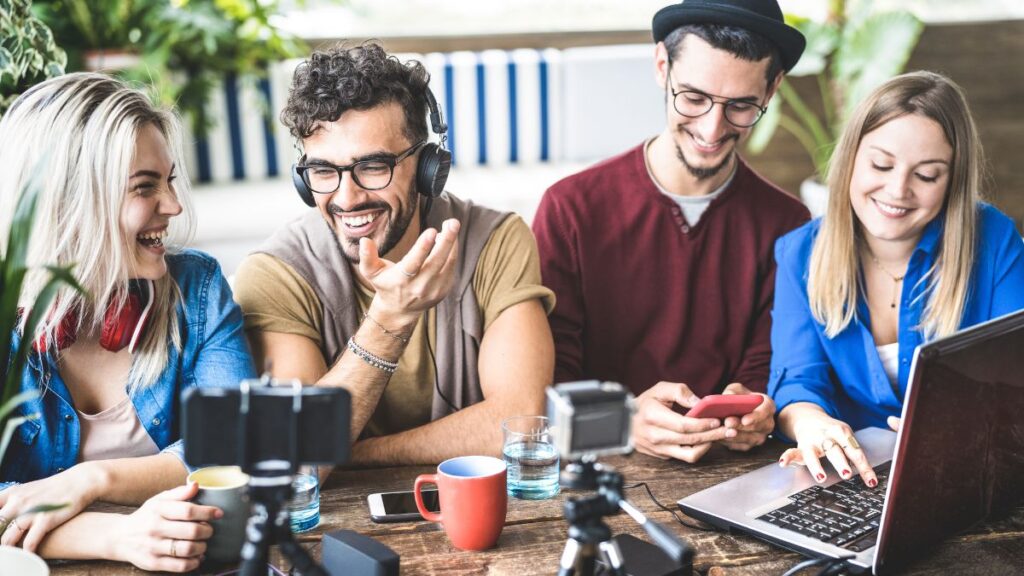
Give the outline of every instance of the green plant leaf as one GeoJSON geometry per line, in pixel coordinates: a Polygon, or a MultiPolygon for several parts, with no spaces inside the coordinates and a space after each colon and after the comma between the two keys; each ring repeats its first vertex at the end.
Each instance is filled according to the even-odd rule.
{"type": "Polygon", "coordinates": [[[833,72],[835,81],[841,88],[843,99],[842,106],[836,108],[842,111],[840,121],[848,117],[853,108],[876,87],[903,70],[923,29],[922,22],[908,12],[884,12],[870,15],[846,32],[835,56],[833,72]]]}
{"type": "MultiPolygon", "coordinates": [[[[39,395],[38,391],[34,390],[28,390],[17,394],[0,406],[0,421],[2,421],[20,405],[25,402],[29,401],[38,397],[39,395]]],[[[0,455],[4,452],[0,451],[0,455]]]]}
{"type": "Polygon", "coordinates": [[[839,42],[840,32],[837,26],[832,23],[817,22],[807,19],[803,19],[794,24],[805,36],[807,44],[801,58],[787,76],[808,76],[822,73],[826,70],[829,58],[834,52],[839,42]]]}
{"type": "Polygon", "coordinates": [[[752,154],[759,154],[764,151],[774,135],[779,124],[779,120],[782,114],[782,98],[777,95],[774,100],[774,102],[770,102],[766,111],[758,123],[755,125],[747,142],[746,148],[752,154]]]}
{"type": "Polygon", "coordinates": [[[51,512],[64,508],[70,505],[70,503],[64,502],[65,503],[53,504],[43,504],[34,506],[19,515],[19,518],[26,515],[51,512]]]}
{"type": "Polygon", "coordinates": [[[28,421],[38,419],[38,414],[33,414],[28,416],[9,418],[4,426],[2,436],[0,436],[0,456],[6,453],[6,451],[14,432],[20,425],[28,421]]]}

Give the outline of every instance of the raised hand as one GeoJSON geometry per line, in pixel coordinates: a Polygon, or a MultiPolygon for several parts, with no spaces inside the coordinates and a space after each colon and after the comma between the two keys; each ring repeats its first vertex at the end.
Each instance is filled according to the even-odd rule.
{"type": "Polygon", "coordinates": [[[450,219],[442,223],[441,230],[427,229],[419,236],[411,249],[400,261],[394,262],[378,257],[376,243],[367,237],[360,240],[360,252],[359,271],[373,286],[376,293],[372,306],[373,313],[395,319],[415,322],[423,312],[434,306],[448,294],[454,285],[456,265],[458,261],[458,232],[461,224],[456,220],[450,219]]]}

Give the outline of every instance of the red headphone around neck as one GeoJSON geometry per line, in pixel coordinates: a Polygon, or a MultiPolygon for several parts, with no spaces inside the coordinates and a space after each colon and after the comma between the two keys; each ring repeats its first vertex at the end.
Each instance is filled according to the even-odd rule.
{"type": "MultiPolygon", "coordinates": [[[[124,304],[119,310],[114,303],[120,298],[113,298],[105,313],[100,339],[100,343],[103,348],[112,352],[117,352],[128,346],[129,353],[133,353],[140,340],[149,319],[154,299],[155,286],[151,280],[133,280],[129,282],[127,297],[124,304]]],[[[62,320],[56,331],[55,338],[58,350],[66,349],[77,340],[78,310],[72,310],[62,320]]],[[[34,344],[35,350],[40,353],[47,352],[47,344],[44,337],[40,337],[34,344]]]]}

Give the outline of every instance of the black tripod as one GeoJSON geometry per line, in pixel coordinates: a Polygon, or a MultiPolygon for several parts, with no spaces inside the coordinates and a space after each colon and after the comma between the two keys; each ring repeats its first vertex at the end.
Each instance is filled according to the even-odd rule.
{"type": "Polygon", "coordinates": [[[269,557],[269,546],[278,544],[281,551],[298,573],[304,576],[328,576],[326,571],[316,563],[305,549],[297,543],[291,531],[288,503],[293,494],[292,485],[294,471],[285,461],[268,461],[254,464],[252,469],[246,472],[250,475],[249,494],[252,510],[246,529],[246,539],[241,552],[240,572],[242,576],[265,576],[269,557]]]}
{"type": "MultiPolygon", "coordinates": [[[[241,561],[240,572],[242,576],[265,576],[269,557],[269,546],[277,544],[294,569],[304,576],[328,576],[327,572],[314,561],[307,551],[296,542],[291,531],[288,504],[293,495],[292,485],[298,466],[299,417],[302,411],[302,385],[297,381],[292,382],[291,390],[293,401],[288,423],[288,460],[280,459],[255,461],[250,452],[253,448],[249,436],[251,418],[249,381],[243,380],[239,387],[242,393],[239,410],[239,461],[243,462],[243,471],[249,474],[249,497],[251,505],[251,512],[246,529],[246,539],[241,551],[241,561]]],[[[270,377],[264,376],[264,386],[270,377]]]]}
{"type": "Polygon", "coordinates": [[[598,553],[602,556],[612,574],[625,576],[622,554],[603,518],[624,511],[640,524],[661,550],[665,552],[677,566],[692,563],[692,549],[664,527],[648,518],[625,499],[622,493],[623,476],[610,467],[605,466],[585,457],[567,465],[560,478],[561,486],[568,488],[597,491],[592,496],[568,498],[564,505],[564,515],[569,524],[568,539],[560,561],[558,576],[591,576],[596,574],[596,561],[598,553]]]}

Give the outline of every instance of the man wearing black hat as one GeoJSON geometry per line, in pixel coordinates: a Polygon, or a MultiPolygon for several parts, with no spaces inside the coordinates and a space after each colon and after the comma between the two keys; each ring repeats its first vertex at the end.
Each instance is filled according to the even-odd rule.
{"type": "Polygon", "coordinates": [[[556,307],[550,318],[556,345],[556,382],[593,378],[623,382],[638,396],[638,411],[633,423],[634,441],[640,451],[662,458],[697,462],[716,441],[738,451],[761,444],[773,427],[774,404],[766,395],[757,410],[741,418],[699,419],[681,415],[701,397],[714,393],[764,393],[769,376],[770,316],[774,285],[773,241],[810,218],[805,207],[749,168],[736,151],[765,111],[783,76],[799,59],[806,42],[800,32],[786,25],[776,0],[687,0],[660,10],[653,19],[656,80],[665,91],[666,126],[663,132],[633,149],[556,183],[544,195],[533,224],[540,251],[543,282],[557,293],[556,307]]]}

